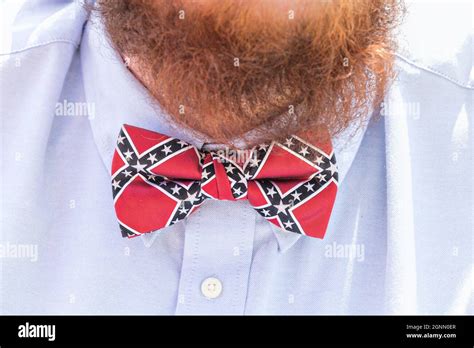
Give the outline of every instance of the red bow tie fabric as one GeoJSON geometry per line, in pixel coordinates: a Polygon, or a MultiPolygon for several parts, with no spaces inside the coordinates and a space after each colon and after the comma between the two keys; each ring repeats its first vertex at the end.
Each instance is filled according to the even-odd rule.
{"type": "Polygon", "coordinates": [[[247,158],[243,160],[224,151],[200,151],[195,147],[181,140],[137,127],[124,125],[120,131],[112,164],[112,184],[115,210],[123,237],[133,237],[164,228],[186,218],[208,199],[227,200],[247,200],[260,215],[271,223],[284,230],[323,239],[327,227],[337,192],[338,176],[335,157],[331,144],[312,145],[296,136],[289,137],[285,142],[257,146],[247,152],[247,158]]]}

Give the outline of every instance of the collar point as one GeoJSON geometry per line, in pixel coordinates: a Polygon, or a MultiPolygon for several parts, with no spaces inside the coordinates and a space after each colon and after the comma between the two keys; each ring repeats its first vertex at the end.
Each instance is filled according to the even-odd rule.
{"type": "Polygon", "coordinates": [[[289,232],[275,226],[272,226],[272,229],[276,238],[278,246],[278,252],[283,254],[284,253],[285,253],[294,246],[297,241],[302,237],[302,235],[297,233],[291,232],[289,232]]]}

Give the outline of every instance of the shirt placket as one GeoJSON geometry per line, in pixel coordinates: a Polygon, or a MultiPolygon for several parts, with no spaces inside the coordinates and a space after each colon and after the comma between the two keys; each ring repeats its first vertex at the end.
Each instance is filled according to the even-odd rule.
{"type": "Polygon", "coordinates": [[[185,221],[185,239],[182,265],[179,288],[177,299],[176,314],[244,314],[253,248],[256,214],[246,201],[229,202],[225,201],[208,201],[185,221]]]}

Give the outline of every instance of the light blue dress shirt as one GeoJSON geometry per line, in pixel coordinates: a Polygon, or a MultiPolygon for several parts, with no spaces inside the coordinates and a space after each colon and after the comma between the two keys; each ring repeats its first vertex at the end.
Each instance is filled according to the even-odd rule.
{"type": "Polygon", "coordinates": [[[112,156],[121,124],[127,123],[177,137],[201,147],[206,138],[195,137],[176,127],[127,69],[108,42],[98,18],[91,19],[78,3],[41,1],[5,1],[2,6],[3,19],[0,64],[1,165],[0,312],[4,314],[383,314],[404,313],[413,314],[472,313],[472,286],[474,278],[472,255],[472,101],[474,85],[472,59],[472,3],[466,2],[408,3],[409,13],[399,33],[400,45],[396,61],[398,76],[384,102],[374,113],[370,124],[358,129],[349,129],[334,141],[341,179],[338,195],[325,239],[321,240],[281,231],[264,220],[245,202],[208,201],[185,222],[132,240],[122,239],[114,212],[109,172],[112,156]]]}

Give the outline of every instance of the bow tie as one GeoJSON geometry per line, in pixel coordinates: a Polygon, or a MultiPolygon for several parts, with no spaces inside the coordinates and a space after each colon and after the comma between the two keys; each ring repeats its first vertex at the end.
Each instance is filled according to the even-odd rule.
{"type": "Polygon", "coordinates": [[[247,199],[253,208],[266,220],[284,230],[320,238],[324,237],[337,192],[338,174],[331,143],[315,146],[296,136],[289,137],[285,142],[259,145],[249,150],[230,153],[226,151],[201,151],[189,144],[178,139],[125,124],[120,131],[112,163],[112,184],[115,210],[123,237],[132,237],[164,228],[186,218],[208,199],[231,200],[247,199]]]}

